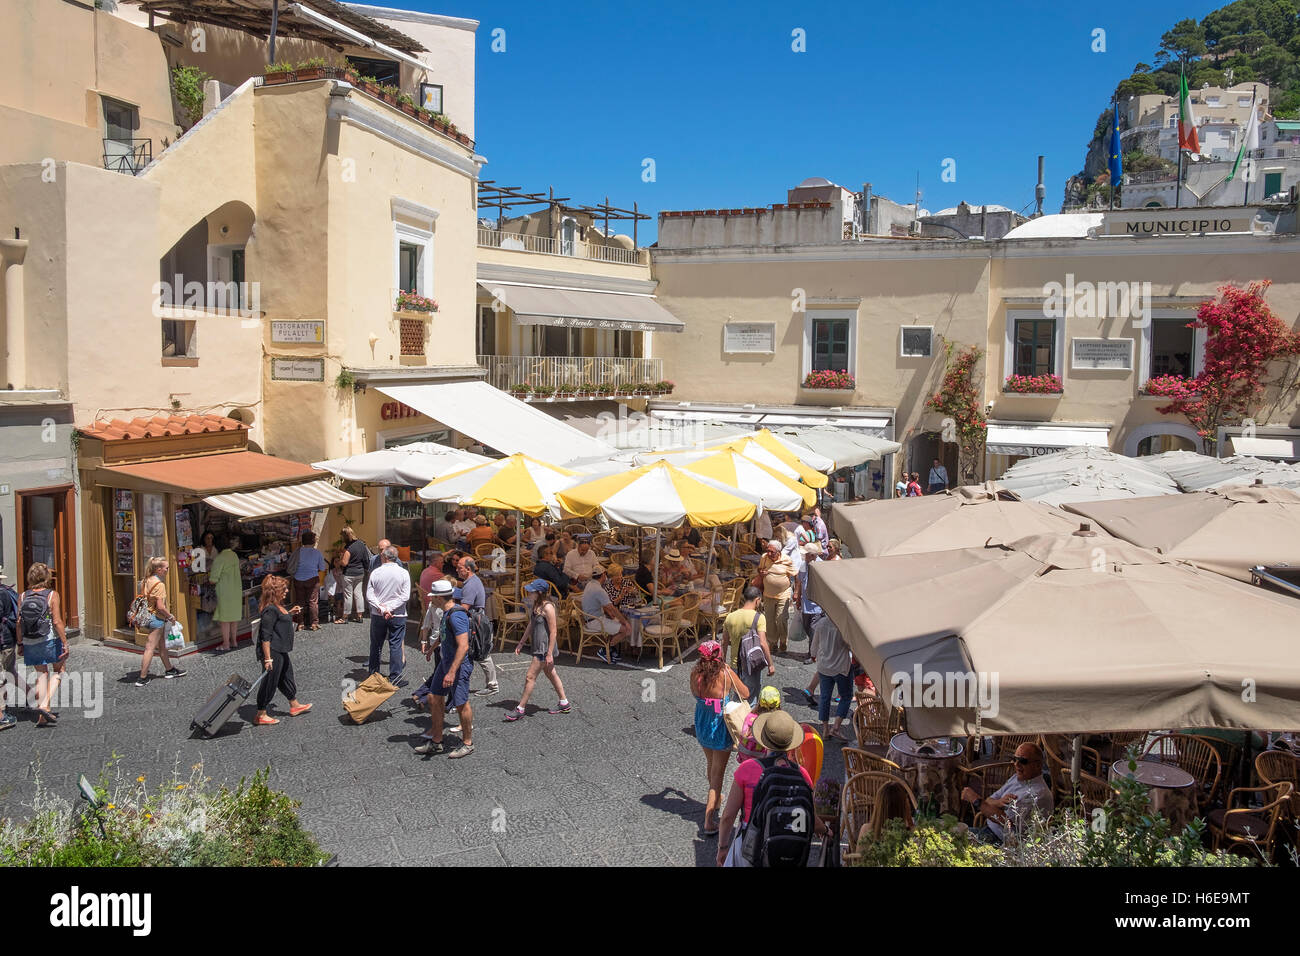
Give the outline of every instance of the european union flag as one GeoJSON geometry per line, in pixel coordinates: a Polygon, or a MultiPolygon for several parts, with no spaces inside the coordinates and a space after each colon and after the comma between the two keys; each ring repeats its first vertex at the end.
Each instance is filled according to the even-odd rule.
{"type": "Polygon", "coordinates": [[[1121,140],[1120,134],[1118,105],[1116,101],[1114,105],[1113,123],[1111,133],[1108,165],[1110,176],[1110,182],[1113,188],[1122,184],[1121,140]]]}

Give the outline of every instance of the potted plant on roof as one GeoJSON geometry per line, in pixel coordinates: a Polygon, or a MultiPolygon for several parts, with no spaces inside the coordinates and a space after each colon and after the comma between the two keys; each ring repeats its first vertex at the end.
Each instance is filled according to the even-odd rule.
{"type": "Polygon", "coordinates": [[[596,394],[603,396],[608,396],[614,394],[615,386],[611,383],[605,382],[596,386],[596,394]]]}
{"type": "Polygon", "coordinates": [[[360,76],[357,81],[357,85],[366,93],[377,98],[382,98],[382,92],[378,80],[372,76],[360,76]]]}
{"type": "Polygon", "coordinates": [[[533,389],[533,394],[542,398],[550,398],[555,391],[554,387],[547,385],[536,385],[533,389]]]}
{"type": "Polygon", "coordinates": [[[655,394],[671,394],[675,386],[672,381],[663,380],[665,381],[660,381],[655,384],[655,394]]]}
{"type": "Polygon", "coordinates": [[[417,116],[414,100],[410,95],[404,92],[400,92],[397,97],[398,104],[402,111],[413,117],[417,116]]]}
{"type": "Polygon", "coordinates": [[[265,66],[263,81],[265,85],[276,85],[286,83],[294,79],[294,70],[293,65],[287,62],[277,62],[265,66]]]}
{"type": "Polygon", "coordinates": [[[390,84],[381,84],[379,88],[381,99],[390,105],[397,106],[398,102],[399,88],[390,84]]]}
{"type": "Polygon", "coordinates": [[[556,394],[560,397],[573,398],[576,392],[576,386],[568,383],[560,384],[556,389],[556,394]]]}
{"type": "Polygon", "coordinates": [[[327,64],[323,57],[312,57],[298,64],[295,69],[296,80],[315,80],[324,78],[327,64]]]}
{"type": "Polygon", "coordinates": [[[595,384],[587,381],[584,381],[578,388],[578,394],[584,397],[589,396],[593,396],[597,394],[597,388],[595,384]]]}

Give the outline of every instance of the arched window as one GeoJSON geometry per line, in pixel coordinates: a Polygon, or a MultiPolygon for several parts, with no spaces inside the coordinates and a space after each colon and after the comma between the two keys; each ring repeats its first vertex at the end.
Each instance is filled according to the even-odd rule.
{"type": "Polygon", "coordinates": [[[1176,434],[1165,433],[1148,436],[1140,440],[1137,446],[1137,457],[1142,457],[1160,454],[1171,451],[1196,451],[1196,443],[1184,436],[1176,434]]]}

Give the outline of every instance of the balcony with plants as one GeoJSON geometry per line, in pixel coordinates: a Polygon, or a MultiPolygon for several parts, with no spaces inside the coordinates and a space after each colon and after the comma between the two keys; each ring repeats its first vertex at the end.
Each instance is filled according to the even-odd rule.
{"type": "Polygon", "coordinates": [[[486,371],[486,382],[526,401],[572,401],[602,399],[647,398],[672,394],[674,383],[664,379],[662,359],[601,356],[516,356],[478,355],[477,361],[486,371]]]}
{"type": "Polygon", "coordinates": [[[348,83],[357,90],[393,108],[434,131],[455,141],[473,151],[474,141],[460,131],[446,114],[427,110],[417,105],[412,95],[391,84],[384,84],[373,77],[360,75],[350,66],[330,65],[324,58],[316,57],[298,63],[278,62],[267,66],[261,80],[263,86],[277,86],[291,83],[317,81],[327,79],[348,83]]]}
{"type": "Polygon", "coordinates": [[[1004,381],[1002,391],[1009,395],[1059,395],[1063,393],[1063,382],[1060,376],[1052,373],[1042,374],[1014,374],[1007,377],[1004,381]]]}

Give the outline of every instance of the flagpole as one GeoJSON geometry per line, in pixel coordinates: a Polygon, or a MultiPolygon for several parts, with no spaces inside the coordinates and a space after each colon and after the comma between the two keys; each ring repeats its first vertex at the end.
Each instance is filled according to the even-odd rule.
{"type": "Polygon", "coordinates": [[[1180,143],[1178,151],[1178,163],[1176,185],[1176,195],[1175,208],[1180,208],[1182,171],[1183,167],[1183,150],[1180,143]]]}
{"type": "MultiPolygon", "coordinates": [[[[1246,138],[1243,144],[1243,151],[1249,147],[1249,142],[1251,127],[1256,120],[1256,109],[1255,102],[1257,91],[1257,87],[1252,87],[1252,95],[1251,108],[1246,127],[1243,134],[1246,138]]],[[[1246,174],[1243,170],[1242,181],[1243,179],[1243,206],[1248,204],[1249,189],[1250,183],[1246,174]]],[[[1247,156],[1247,163],[1250,164],[1250,158],[1247,156]]]]}

